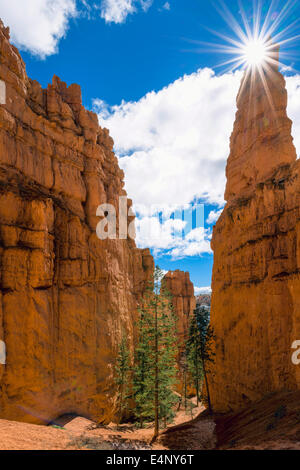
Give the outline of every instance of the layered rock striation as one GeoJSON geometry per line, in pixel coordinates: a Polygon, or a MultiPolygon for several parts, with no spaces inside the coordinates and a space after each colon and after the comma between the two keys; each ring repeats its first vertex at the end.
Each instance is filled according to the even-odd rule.
{"type": "Polygon", "coordinates": [[[237,100],[237,114],[231,141],[231,150],[227,166],[226,207],[214,229],[212,244],[214,255],[212,307],[211,317],[216,337],[216,360],[210,379],[213,408],[220,412],[239,409],[271,393],[279,391],[296,390],[300,388],[300,368],[291,363],[293,341],[300,339],[300,162],[296,158],[296,153],[291,134],[291,122],[287,115],[287,94],[284,77],[278,70],[278,63],[272,64],[261,75],[254,69],[251,74],[245,74],[237,100]]]}
{"type": "Polygon", "coordinates": [[[98,240],[95,227],[99,221],[95,211],[100,204],[110,203],[119,211],[119,196],[125,196],[123,179],[124,175],[113,152],[113,142],[107,130],[99,128],[97,116],[82,106],[80,86],[74,85],[68,86],[56,76],[46,90],[27,77],[25,66],[17,50],[9,41],[9,30],[0,25],[0,78],[6,85],[6,104],[0,106],[0,337],[6,346],[6,363],[0,366],[0,418],[41,423],[66,413],[75,413],[105,422],[112,420],[114,408],[113,364],[122,330],[125,332],[132,348],[137,304],[153,271],[153,260],[149,251],[137,249],[133,240],[98,240]]]}

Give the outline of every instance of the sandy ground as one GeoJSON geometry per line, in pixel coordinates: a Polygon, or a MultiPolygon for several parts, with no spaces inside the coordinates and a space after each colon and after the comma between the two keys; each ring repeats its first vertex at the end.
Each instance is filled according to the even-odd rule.
{"type": "Polygon", "coordinates": [[[152,447],[150,444],[153,433],[153,427],[140,429],[132,425],[117,425],[113,424],[103,427],[98,427],[91,421],[81,417],[65,416],[58,421],[56,426],[40,426],[3,420],[0,420],[0,450],[126,450],[152,450],[209,450],[214,449],[229,450],[300,450],[300,392],[293,392],[271,396],[260,402],[238,413],[209,416],[206,410],[202,407],[194,408],[192,420],[191,414],[180,411],[172,425],[160,435],[158,440],[152,447]]]}
{"type": "MultiPolygon", "coordinates": [[[[158,450],[167,449],[160,440],[151,446],[150,444],[153,434],[153,427],[149,426],[143,429],[140,429],[132,425],[118,425],[112,424],[102,427],[97,427],[95,423],[87,419],[80,417],[65,416],[58,420],[54,426],[42,426],[3,420],[0,420],[0,450],[76,450],[80,449],[85,450],[125,450],[129,449],[146,450],[151,449],[158,450]]],[[[186,413],[184,410],[177,414],[172,426],[186,422],[191,419],[191,412],[186,413]]],[[[193,416],[197,416],[204,408],[200,406],[193,409],[193,416]]]]}

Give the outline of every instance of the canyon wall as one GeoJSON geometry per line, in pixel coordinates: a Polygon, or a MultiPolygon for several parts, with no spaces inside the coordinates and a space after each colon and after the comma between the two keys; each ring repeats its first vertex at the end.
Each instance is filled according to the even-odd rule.
{"type": "Polygon", "coordinates": [[[278,62],[272,61],[261,76],[256,69],[244,76],[237,101],[238,108],[231,141],[231,150],[227,166],[226,206],[214,229],[212,243],[214,255],[212,307],[211,318],[216,337],[216,360],[210,379],[212,402],[215,411],[224,412],[241,408],[271,393],[284,390],[295,390],[300,388],[300,367],[292,364],[292,343],[300,338],[300,162],[297,158],[291,134],[292,123],[287,116],[287,94],[284,78],[278,70],[278,62]]]}
{"type": "Polygon", "coordinates": [[[9,31],[0,24],[0,78],[6,85],[6,104],[0,106],[0,338],[6,345],[6,365],[0,365],[0,418],[41,423],[66,413],[75,413],[108,423],[114,415],[113,364],[122,329],[126,334],[132,348],[137,303],[153,270],[153,260],[149,251],[137,249],[133,240],[98,240],[95,228],[100,219],[95,215],[99,204],[109,203],[115,206],[118,214],[119,196],[125,196],[123,179],[124,175],[113,152],[113,142],[106,129],[99,128],[97,116],[82,106],[80,86],[76,85],[67,86],[56,77],[45,91],[37,82],[27,78],[25,66],[17,50],[9,41],[9,31]]]}

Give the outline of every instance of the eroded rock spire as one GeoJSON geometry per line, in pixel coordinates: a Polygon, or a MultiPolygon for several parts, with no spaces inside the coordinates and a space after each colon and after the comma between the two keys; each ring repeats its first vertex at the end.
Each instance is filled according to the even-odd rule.
{"type": "Polygon", "coordinates": [[[261,74],[257,68],[244,77],[237,102],[238,109],[231,141],[231,150],[227,167],[227,184],[225,197],[228,203],[214,229],[212,244],[214,255],[211,320],[216,338],[216,355],[210,380],[213,410],[222,412],[241,409],[271,393],[298,390],[300,386],[300,368],[292,363],[292,345],[300,337],[300,162],[297,158],[291,134],[291,122],[287,115],[287,94],[284,77],[278,70],[278,50],[275,45],[276,60],[261,74]]]}
{"type": "Polygon", "coordinates": [[[287,94],[284,77],[279,71],[279,46],[275,44],[270,56],[271,62],[266,62],[263,67],[254,67],[246,72],[242,81],[237,100],[237,113],[230,145],[230,154],[226,170],[227,180],[225,199],[229,202],[236,198],[246,196],[252,193],[258,184],[273,176],[279,168],[296,161],[296,152],[291,134],[292,121],[287,117],[286,109],[287,105],[287,94]]]}

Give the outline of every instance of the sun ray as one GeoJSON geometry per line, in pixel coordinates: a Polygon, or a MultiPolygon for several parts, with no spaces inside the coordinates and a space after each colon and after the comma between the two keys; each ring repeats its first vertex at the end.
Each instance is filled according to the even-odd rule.
{"type": "Polygon", "coordinates": [[[264,87],[268,101],[269,102],[272,113],[276,121],[277,121],[277,116],[276,111],[273,100],[266,77],[266,74],[265,74],[262,66],[258,66],[257,69],[264,87]]]}
{"type": "Polygon", "coordinates": [[[231,64],[236,63],[240,63],[241,66],[242,64],[246,62],[245,61],[244,59],[237,57],[239,58],[235,58],[228,60],[216,65],[215,67],[221,67],[231,64]]]}
{"type": "MultiPolygon", "coordinates": [[[[209,52],[215,51],[219,52],[221,51],[226,53],[227,52],[232,54],[236,53],[238,49],[243,45],[241,44],[240,43],[238,48],[236,47],[228,46],[224,44],[220,44],[211,42],[199,41],[200,40],[183,39],[187,42],[198,45],[205,46],[208,48],[209,52]]],[[[200,49],[196,50],[199,51],[199,50],[200,49]]],[[[206,49],[202,50],[205,51],[205,50],[206,49]]]]}
{"type": "Polygon", "coordinates": [[[228,73],[233,72],[238,69],[245,64],[245,61],[242,59],[234,59],[218,64],[214,67],[219,68],[224,67],[227,65],[232,65],[224,70],[225,73],[228,73]]]}
{"type": "Polygon", "coordinates": [[[273,114],[275,110],[271,102],[271,95],[268,85],[267,75],[272,76],[278,68],[296,72],[293,62],[297,58],[295,44],[300,41],[299,26],[300,18],[293,19],[289,23],[289,16],[299,0],[287,0],[281,9],[278,8],[279,0],[270,0],[268,7],[264,10],[266,0],[252,0],[252,14],[245,10],[242,0],[238,0],[240,20],[236,19],[224,0],[216,0],[215,8],[231,30],[227,34],[204,26],[204,28],[217,38],[221,39],[222,43],[199,41],[184,39],[188,42],[201,46],[196,52],[218,53],[229,57],[217,64],[215,68],[232,73],[239,69],[245,71],[245,79],[242,83],[240,91],[244,89],[246,82],[250,83],[250,95],[257,80],[261,80],[265,89],[273,114]],[[279,48],[281,57],[279,61],[279,48]]]}
{"type": "Polygon", "coordinates": [[[250,37],[251,35],[250,23],[249,22],[247,17],[241,0],[239,0],[239,6],[243,22],[246,32],[246,37],[250,37]]]}
{"type": "Polygon", "coordinates": [[[253,39],[256,40],[261,40],[259,36],[260,31],[261,15],[261,8],[262,8],[261,4],[261,0],[257,0],[257,2],[253,1],[254,17],[253,39]]]}
{"type": "MultiPolygon", "coordinates": [[[[248,68],[245,73],[245,75],[243,80],[241,84],[241,85],[237,98],[238,101],[240,97],[243,93],[245,87],[251,75],[250,69],[248,68]]],[[[250,90],[251,88],[251,82],[250,84],[250,90]]]]}
{"type": "MultiPolygon", "coordinates": [[[[285,65],[279,62],[277,46],[291,47],[293,43],[300,39],[300,35],[295,33],[294,30],[299,24],[300,19],[293,20],[291,23],[287,24],[288,17],[298,0],[288,0],[280,11],[276,11],[278,4],[278,0],[271,0],[266,12],[263,16],[263,10],[264,0],[253,0],[253,4],[252,8],[253,14],[251,18],[246,13],[242,0],[238,0],[239,10],[242,27],[238,22],[223,0],[218,0],[216,8],[227,24],[235,34],[235,37],[216,31],[206,28],[211,33],[222,40],[224,44],[208,43],[202,43],[202,45],[207,47],[210,51],[220,48],[218,52],[234,56],[231,60],[224,61],[217,67],[226,66],[232,64],[234,70],[238,67],[246,69],[259,69],[264,72],[266,63],[283,67],[285,65]],[[294,32],[293,36],[287,37],[291,32],[294,32]]],[[[287,53],[281,50],[281,57],[288,58],[287,53]]]]}
{"type": "Polygon", "coordinates": [[[288,38],[284,40],[280,41],[276,41],[276,36],[274,36],[274,42],[278,43],[280,46],[285,45],[289,43],[293,42],[299,39],[300,37],[300,35],[298,35],[291,38],[288,38]]]}
{"type": "Polygon", "coordinates": [[[269,35],[273,35],[273,39],[278,38],[275,40],[279,40],[280,38],[288,33],[298,24],[299,24],[300,19],[297,19],[291,23],[279,32],[274,35],[274,34],[269,31],[268,32],[269,35]]]}
{"type": "MultiPolygon", "coordinates": [[[[242,41],[240,42],[235,39],[231,38],[230,37],[219,32],[211,29],[207,27],[206,28],[207,30],[216,36],[237,47],[238,49],[243,43],[242,41]]],[[[247,40],[246,38],[245,41],[247,40]]]]}
{"type": "Polygon", "coordinates": [[[230,28],[239,38],[243,43],[247,38],[247,37],[241,26],[239,24],[237,20],[236,20],[223,0],[219,0],[219,2],[222,7],[223,8],[219,8],[217,5],[216,8],[227,24],[230,28]]]}
{"type": "MultiPolygon", "coordinates": [[[[239,91],[238,100],[242,97],[246,86],[249,86],[249,103],[247,115],[249,121],[256,115],[257,100],[253,99],[258,81],[263,85],[273,121],[278,124],[278,120],[271,90],[273,82],[276,76],[276,70],[286,67],[282,60],[290,59],[291,55],[283,48],[289,48],[300,39],[300,34],[295,31],[299,26],[300,19],[294,19],[288,23],[290,13],[298,0],[288,0],[280,11],[277,11],[279,0],[271,0],[266,12],[262,12],[265,5],[265,0],[253,0],[252,10],[253,14],[250,19],[244,8],[242,0],[238,0],[241,25],[235,18],[223,0],[218,0],[217,9],[235,36],[206,28],[212,34],[222,40],[223,44],[197,42],[210,52],[217,51],[223,55],[232,56],[215,66],[217,68],[226,68],[225,73],[232,73],[240,69],[244,70],[244,76],[239,91]],[[279,48],[281,59],[279,61],[279,48]]],[[[288,70],[294,70],[292,66],[288,66],[288,70]]],[[[295,54],[296,49],[292,50],[295,54]]]]}
{"type": "Polygon", "coordinates": [[[298,0],[288,0],[275,20],[274,20],[273,24],[274,25],[270,24],[268,30],[268,34],[273,35],[274,32],[280,25],[288,16],[290,12],[294,5],[296,5],[298,0]]]}
{"type": "Polygon", "coordinates": [[[276,1],[272,0],[264,21],[262,26],[261,29],[260,35],[261,39],[262,39],[266,38],[268,34],[270,35],[269,31],[269,27],[271,20],[272,12],[274,8],[275,4],[275,2],[276,1]]]}

